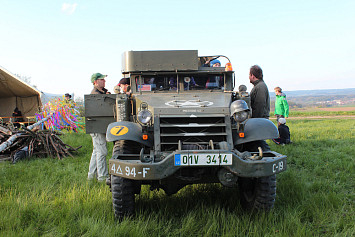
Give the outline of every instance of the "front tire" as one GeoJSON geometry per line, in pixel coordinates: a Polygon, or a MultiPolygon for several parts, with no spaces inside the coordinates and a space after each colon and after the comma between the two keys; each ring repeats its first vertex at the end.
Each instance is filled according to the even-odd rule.
{"type": "Polygon", "coordinates": [[[252,210],[261,210],[268,211],[273,208],[276,197],[276,175],[271,175],[271,176],[256,178],[238,178],[238,182],[240,194],[240,199],[241,205],[243,209],[252,210]]]}
{"type": "MultiPolygon", "coordinates": [[[[140,193],[141,184],[139,181],[128,179],[122,177],[111,175],[111,180],[112,200],[114,213],[116,218],[120,219],[126,216],[133,216],[135,208],[135,195],[140,193]]],[[[116,157],[117,154],[139,154],[140,149],[141,145],[135,142],[131,141],[116,141],[113,150],[113,157],[116,157]]]]}
{"type": "Polygon", "coordinates": [[[113,206],[114,212],[116,218],[122,218],[125,216],[132,216],[134,213],[135,205],[134,182],[135,181],[124,178],[112,175],[111,175],[112,197],[113,206]]]}

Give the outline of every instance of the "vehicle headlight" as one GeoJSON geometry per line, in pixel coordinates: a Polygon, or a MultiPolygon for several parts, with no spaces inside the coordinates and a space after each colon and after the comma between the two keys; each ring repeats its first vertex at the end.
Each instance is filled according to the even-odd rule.
{"type": "Polygon", "coordinates": [[[236,122],[241,122],[247,119],[248,117],[248,113],[249,115],[248,111],[239,111],[241,112],[237,112],[233,114],[233,117],[236,122]]]}
{"type": "Polygon", "coordinates": [[[152,115],[150,111],[145,109],[143,110],[142,110],[138,113],[137,117],[139,122],[143,124],[145,124],[149,123],[152,117],[152,115]]]}
{"type": "Polygon", "coordinates": [[[237,100],[233,102],[232,102],[230,106],[230,113],[233,117],[236,122],[241,122],[247,119],[249,115],[249,108],[247,104],[244,100],[237,100]]]}

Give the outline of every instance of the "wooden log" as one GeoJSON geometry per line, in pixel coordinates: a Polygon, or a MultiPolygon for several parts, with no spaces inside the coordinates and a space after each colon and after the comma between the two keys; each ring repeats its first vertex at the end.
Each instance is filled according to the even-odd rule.
{"type": "Polygon", "coordinates": [[[12,131],[4,127],[0,127],[0,138],[2,138],[0,146],[0,152],[6,150],[10,150],[11,156],[19,150],[26,146],[28,147],[28,154],[30,158],[34,155],[39,156],[45,154],[49,157],[58,157],[58,159],[62,159],[64,157],[70,156],[74,158],[71,152],[77,150],[82,147],[74,148],[69,145],[65,144],[58,135],[62,135],[63,133],[55,131],[46,130],[42,130],[38,131],[38,125],[44,122],[50,118],[50,115],[44,119],[30,126],[26,127],[22,126],[23,130],[14,130],[12,131]],[[7,140],[3,142],[6,138],[7,140]]]}
{"type": "MultiPolygon", "coordinates": [[[[3,142],[0,146],[0,152],[2,152],[4,150],[15,141],[17,137],[21,135],[21,133],[19,133],[12,135],[7,141],[3,142]]],[[[34,124],[27,127],[28,130],[32,130],[35,127],[46,121],[51,117],[49,116],[47,116],[47,117],[39,121],[34,124]]],[[[1,131],[7,134],[10,135],[13,133],[11,131],[7,129],[3,127],[2,127],[3,129],[1,131]],[[9,133],[9,131],[10,131],[10,134],[9,133]]]]}
{"type": "MultiPolygon", "coordinates": [[[[22,128],[27,131],[33,135],[35,135],[37,134],[33,131],[25,127],[22,128]]],[[[37,128],[33,129],[34,130],[37,128]]]]}
{"type": "Polygon", "coordinates": [[[9,149],[16,146],[16,145],[20,144],[23,140],[21,139],[17,139],[16,142],[15,142],[7,147],[7,149],[9,149]]]}
{"type": "Polygon", "coordinates": [[[8,148],[17,138],[18,137],[22,134],[18,133],[13,135],[0,145],[0,152],[1,152],[8,148]]]}
{"type": "Polygon", "coordinates": [[[58,159],[61,159],[60,154],[57,148],[55,143],[53,141],[52,136],[49,136],[51,143],[52,146],[55,150],[57,154],[58,159]]]}
{"type": "Polygon", "coordinates": [[[12,131],[4,127],[0,126],[0,132],[7,134],[5,135],[10,135],[11,136],[12,135],[12,131]]]}
{"type": "Polygon", "coordinates": [[[12,159],[11,157],[0,157],[0,162],[3,161],[8,161],[12,159]]]}
{"type": "Polygon", "coordinates": [[[50,115],[45,118],[29,126],[27,126],[27,129],[31,130],[41,124],[49,119],[52,115],[50,115]]]}
{"type": "Polygon", "coordinates": [[[31,139],[30,143],[29,144],[29,157],[31,157],[33,153],[34,148],[33,143],[34,145],[34,140],[36,139],[31,139]]]}

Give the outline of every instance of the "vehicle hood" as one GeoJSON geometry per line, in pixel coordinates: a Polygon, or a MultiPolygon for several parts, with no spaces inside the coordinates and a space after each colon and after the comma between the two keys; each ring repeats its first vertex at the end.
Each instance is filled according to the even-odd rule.
{"type": "Polygon", "coordinates": [[[140,105],[143,101],[148,104],[148,109],[156,114],[170,114],[193,113],[210,113],[229,114],[230,106],[232,99],[231,93],[217,92],[199,93],[162,94],[150,94],[136,95],[134,96],[136,100],[137,108],[139,110],[140,105]]]}

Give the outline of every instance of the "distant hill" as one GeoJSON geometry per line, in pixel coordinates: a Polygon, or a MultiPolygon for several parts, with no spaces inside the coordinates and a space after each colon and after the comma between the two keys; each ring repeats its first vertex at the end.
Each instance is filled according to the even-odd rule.
{"type": "MultiPolygon", "coordinates": [[[[284,91],[288,98],[292,97],[307,96],[326,96],[337,95],[341,96],[348,95],[355,95],[355,88],[348,88],[346,89],[332,89],[312,90],[304,90],[288,91],[284,91]]],[[[275,98],[275,94],[274,92],[270,92],[270,96],[271,98],[275,98]]]]}
{"type": "Polygon", "coordinates": [[[63,94],[57,94],[49,93],[41,92],[41,101],[43,105],[47,103],[51,100],[56,99],[58,98],[63,99],[63,94]]]}
{"type": "MultiPolygon", "coordinates": [[[[346,89],[334,89],[312,90],[283,91],[287,95],[287,100],[291,108],[295,108],[310,107],[314,106],[319,107],[327,107],[350,106],[355,106],[355,88],[348,88],[346,89]]],[[[274,107],[275,93],[270,91],[271,106],[274,107]]]]}

